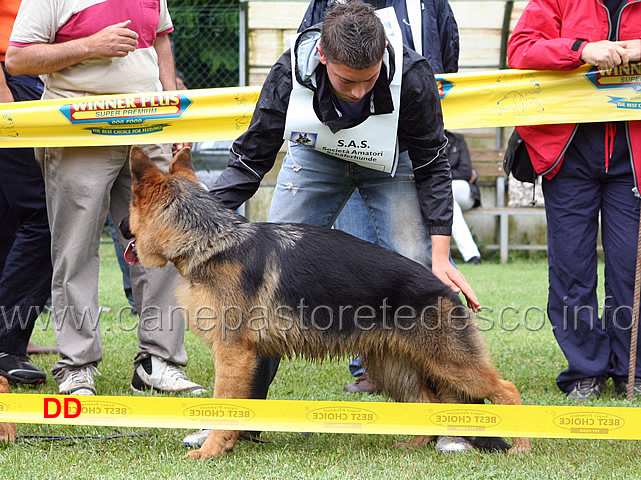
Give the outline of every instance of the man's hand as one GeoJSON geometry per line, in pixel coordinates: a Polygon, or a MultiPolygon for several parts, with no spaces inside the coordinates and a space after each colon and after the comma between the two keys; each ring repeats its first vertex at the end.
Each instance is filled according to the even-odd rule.
{"type": "Polygon", "coordinates": [[[605,40],[597,42],[589,43],[584,47],[581,56],[581,60],[589,64],[597,66],[601,70],[611,69],[619,65],[627,66],[630,60],[630,51],[620,44],[622,42],[613,42],[605,40]]]}
{"type": "Polygon", "coordinates": [[[641,61],[641,39],[636,39],[634,40],[620,41],[615,43],[625,49],[628,55],[628,61],[641,61]]]}
{"type": "Polygon", "coordinates": [[[90,48],[94,48],[92,57],[105,58],[124,57],[135,50],[138,43],[138,39],[139,35],[134,31],[128,28],[131,24],[131,20],[127,20],[107,27],[90,36],[85,39],[90,48]]]}
{"type": "Polygon", "coordinates": [[[174,155],[175,156],[178,152],[184,148],[191,148],[193,143],[189,142],[187,143],[176,143],[172,144],[172,155],[174,155]]]}
{"type": "Polygon", "coordinates": [[[456,293],[463,293],[466,299],[468,308],[475,312],[480,311],[480,304],[472,288],[467,281],[464,275],[450,263],[440,267],[433,267],[432,270],[435,275],[456,293]]]}
{"type": "Polygon", "coordinates": [[[449,250],[450,237],[441,235],[431,235],[432,245],[432,272],[444,283],[456,293],[462,293],[466,297],[467,305],[472,311],[476,312],[480,311],[480,304],[472,288],[467,281],[464,275],[458,270],[454,266],[450,261],[449,250]]]}

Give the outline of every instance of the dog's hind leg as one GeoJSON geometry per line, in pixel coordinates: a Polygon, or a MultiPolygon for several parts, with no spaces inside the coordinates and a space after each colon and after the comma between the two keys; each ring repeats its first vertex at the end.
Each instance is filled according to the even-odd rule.
{"type": "MultiPolygon", "coordinates": [[[[240,399],[249,398],[254,374],[258,363],[257,355],[255,349],[248,346],[235,344],[230,346],[221,345],[217,348],[214,356],[215,362],[215,375],[214,398],[233,399],[240,399]]],[[[222,455],[232,450],[239,438],[241,432],[237,430],[212,430],[200,449],[191,451],[187,455],[196,459],[205,459],[222,455]]]]}
{"type": "MultiPolygon", "coordinates": [[[[418,403],[429,403],[440,402],[435,393],[427,386],[422,384],[418,372],[408,367],[407,363],[402,361],[395,361],[388,357],[382,362],[375,358],[369,357],[362,361],[366,366],[369,377],[378,388],[397,402],[418,403]]],[[[435,435],[418,435],[408,442],[400,442],[394,445],[399,448],[415,448],[424,446],[436,439],[435,435]]]]}
{"type": "MultiPolygon", "coordinates": [[[[494,380],[497,384],[492,390],[493,393],[485,397],[494,404],[517,405],[522,405],[521,398],[516,387],[512,382],[502,379],[496,373],[496,377],[494,380]]],[[[511,453],[523,453],[528,452],[532,449],[530,439],[526,437],[513,437],[513,447],[508,451],[511,453]]]]}
{"type": "MultiPolygon", "coordinates": [[[[436,435],[418,435],[408,442],[399,442],[395,444],[395,447],[400,448],[416,448],[424,446],[436,440],[436,435]]],[[[426,403],[434,403],[439,401],[435,394],[428,387],[420,386],[417,398],[413,400],[405,400],[405,402],[426,403]]]]}
{"type": "MultiPolygon", "coordinates": [[[[486,399],[496,405],[523,405],[517,389],[513,383],[501,378],[496,370],[489,362],[480,360],[477,364],[469,365],[464,368],[459,369],[455,380],[454,375],[447,378],[449,386],[453,390],[452,394],[457,394],[459,398],[478,399],[486,399]]],[[[508,452],[513,453],[523,453],[531,450],[531,443],[529,438],[519,437],[513,437],[513,446],[508,452]]],[[[444,397],[449,396],[443,392],[444,397]]]]}

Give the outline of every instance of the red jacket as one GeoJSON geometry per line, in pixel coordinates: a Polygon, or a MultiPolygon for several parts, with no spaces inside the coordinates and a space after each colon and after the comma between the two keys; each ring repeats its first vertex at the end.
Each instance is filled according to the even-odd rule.
{"type": "MultiPolygon", "coordinates": [[[[530,0],[516,26],[508,44],[508,63],[512,68],[523,69],[554,70],[571,70],[579,67],[583,64],[580,57],[587,42],[594,42],[609,39],[609,28],[616,28],[616,21],[610,26],[608,12],[601,0],[530,0]]],[[[516,127],[525,142],[534,167],[537,172],[551,178],[557,173],[561,165],[565,151],[575,132],[576,124],[559,124],[522,127],[516,127]]],[[[629,40],[641,38],[641,0],[628,0],[622,10],[617,35],[617,40],[629,40]]],[[[641,185],[641,121],[628,121],[626,129],[630,147],[637,188],[641,185]]]]}

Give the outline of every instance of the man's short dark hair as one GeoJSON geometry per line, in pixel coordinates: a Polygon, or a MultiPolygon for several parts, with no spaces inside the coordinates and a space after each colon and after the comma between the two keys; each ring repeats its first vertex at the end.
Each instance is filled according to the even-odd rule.
{"type": "Polygon", "coordinates": [[[336,3],[326,11],[322,25],[320,45],[329,63],[339,63],[351,68],[362,70],[378,63],[382,58],[385,51],[386,41],[384,28],[373,7],[358,0],[349,0],[345,3],[336,3]]]}

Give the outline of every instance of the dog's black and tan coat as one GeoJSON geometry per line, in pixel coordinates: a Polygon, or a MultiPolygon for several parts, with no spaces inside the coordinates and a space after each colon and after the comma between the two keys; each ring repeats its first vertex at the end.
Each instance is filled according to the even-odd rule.
{"type": "MultiPolygon", "coordinates": [[[[187,148],[177,154],[167,175],[159,171],[140,148],[133,147],[130,160],[133,182],[133,200],[130,210],[129,229],[135,237],[136,250],[142,264],[149,267],[173,262],[184,279],[177,292],[178,302],[187,309],[190,326],[212,350],[216,367],[214,398],[248,398],[258,355],[301,356],[312,359],[359,353],[375,385],[395,400],[403,402],[446,402],[467,403],[485,399],[498,404],[521,404],[515,385],[500,378],[490,359],[474,318],[458,297],[426,268],[395,253],[334,230],[297,224],[251,223],[233,211],[222,207],[219,202],[198,184],[187,148]]],[[[238,440],[239,432],[214,430],[200,449],[189,453],[194,458],[208,458],[229,452],[238,440]]],[[[529,439],[515,437],[513,451],[529,451],[529,439]]],[[[431,436],[417,436],[407,445],[418,446],[433,440],[431,436]]]]}

